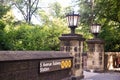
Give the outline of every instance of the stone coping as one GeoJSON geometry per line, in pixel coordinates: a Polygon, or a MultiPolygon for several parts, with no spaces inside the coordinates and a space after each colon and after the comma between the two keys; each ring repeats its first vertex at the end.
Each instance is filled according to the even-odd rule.
{"type": "Polygon", "coordinates": [[[84,39],[83,36],[79,34],[62,34],[62,36],[58,38],[62,41],[64,40],[67,41],[74,40],[85,41],[85,37],[84,39]]]}
{"type": "Polygon", "coordinates": [[[113,56],[120,57],[120,52],[105,52],[105,55],[108,56],[113,56]]]}
{"type": "Polygon", "coordinates": [[[24,60],[31,60],[46,59],[51,59],[66,58],[71,58],[73,57],[68,54],[70,53],[66,53],[62,51],[0,51],[0,61],[9,61],[24,60]]]}
{"type": "Polygon", "coordinates": [[[100,44],[104,44],[105,43],[104,40],[97,38],[93,38],[95,39],[90,39],[86,41],[88,44],[96,44],[94,43],[100,44]]]}
{"type": "Polygon", "coordinates": [[[105,54],[120,54],[120,52],[105,52],[105,54]]]}

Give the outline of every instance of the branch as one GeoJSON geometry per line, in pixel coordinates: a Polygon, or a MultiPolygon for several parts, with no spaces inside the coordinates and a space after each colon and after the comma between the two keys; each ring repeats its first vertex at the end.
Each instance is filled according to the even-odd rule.
{"type": "Polygon", "coordinates": [[[28,19],[28,14],[29,10],[28,9],[28,5],[27,1],[25,1],[26,9],[27,7],[26,11],[27,15],[26,13],[26,22],[28,19]]]}
{"type": "Polygon", "coordinates": [[[19,9],[23,16],[26,21],[26,19],[27,17],[23,10],[15,3],[12,5],[14,5],[19,9]]]}
{"type": "MultiPolygon", "coordinates": [[[[31,6],[29,3],[29,12],[31,12],[32,8],[34,5],[36,1],[40,1],[38,0],[34,0],[31,6]]],[[[39,3],[35,4],[38,5],[38,4],[39,3]]]]}
{"type": "Polygon", "coordinates": [[[40,1],[38,0],[34,0],[34,1],[31,6],[31,8],[32,8],[36,1],[40,1]]]}
{"type": "MultiPolygon", "coordinates": [[[[32,16],[33,14],[38,8],[38,6],[39,0],[37,0],[36,6],[35,8],[31,13],[32,16]]],[[[35,0],[35,1],[36,1],[36,0],[35,0]]]]}

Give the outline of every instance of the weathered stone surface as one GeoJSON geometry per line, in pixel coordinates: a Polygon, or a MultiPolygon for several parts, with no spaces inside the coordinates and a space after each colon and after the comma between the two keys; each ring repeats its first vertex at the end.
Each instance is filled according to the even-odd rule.
{"type": "Polygon", "coordinates": [[[62,34],[62,36],[58,38],[62,41],[66,40],[65,41],[77,40],[84,41],[85,40],[82,35],[78,34],[62,34]]]}
{"type": "Polygon", "coordinates": [[[72,57],[67,53],[65,53],[61,51],[0,51],[0,61],[8,61],[21,60],[29,60],[33,59],[31,60],[35,59],[33,60],[40,59],[46,59],[57,58],[61,58],[72,57]]]}
{"type": "Polygon", "coordinates": [[[52,51],[51,53],[51,51],[47,52],[41,51],[0,51],[0,80],[60,80],[71,76],[71,68],[58,70],[49,72],[41,73],[40,72],[40,61],[49,60],[66,59],[71,59],[72,61],[72,57],[70,55],[63,52],[56,52],[52,51]]]}
{"type": "Polygon", "coordinates": [[[104,71],[104,41],[98,38],[94,38],[94,39],[87,40],[88,47],[87,58],[87,70],[92,71],[90,70],[95,71],[99,72],[104,71]]]}
{"type": "Polygon", "coordinates": [[[63,36],[59,37],[60,41],[60,50],[66,52],[67,52],[71,55],[73,56],[73,69],[72,67],[73,72],[74,73],[72,73],[75,78],[75,80],[77,80],[81,78],[81,76],[83,76],[82,61],[83,46],[83,43],[85,40],[82,35],[78,34],[63,34],[61,35],[63,36]]]}
{"type": "Polygon", "coordinates": [[[97,38],[93,38],[95,39],[90,39],[86,41],[88,44],[104,44],[105,43],[104,40],[97,38]]]}

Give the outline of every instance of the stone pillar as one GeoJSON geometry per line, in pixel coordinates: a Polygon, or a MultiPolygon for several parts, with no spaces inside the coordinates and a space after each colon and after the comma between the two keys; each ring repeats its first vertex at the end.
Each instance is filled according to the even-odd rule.
{"type": "Polygon", "coordinates": [[[77,78],[74,80],[80,80],[78,79],[85,77],[83,75],[82,60],[83,47],[84,37],[83,39],[82,35],[76,34],[64,34],[60,37],[59,38],[61,42],[60,43],[60,50],[65,52],[69,52],[73,57],[73,65],[72,72],[73,70],[72,75],[75,77],[73,78],[77,78]]]}
{"type": "Polygon", "coordinates": [[[87,41],[88,46],[88,50],[87,55],[88,55],[87,64],[87,70],[100,72],[103,71],[104,71],[104,41],[100,39],[96,38],[95,39],[91,39],[87,41]]]}

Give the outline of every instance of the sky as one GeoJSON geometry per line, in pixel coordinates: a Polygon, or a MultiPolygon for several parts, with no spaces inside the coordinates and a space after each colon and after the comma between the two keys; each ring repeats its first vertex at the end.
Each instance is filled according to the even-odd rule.
{"type": "MultiPolygon", "coordinates": [[[[47,7],[48,5],[48,4],[56,2],[59,2],[63,8],[68,6],[72,6],[76,4],[74,4],[76,0],[41,0],[41,5],[44,5],[41,7],[47,7]]],[[[74,6],[74,10],[77,11],[78,10],[77,6],[74,6]]]]}
{"type": "Polygon", "coordinates": [[[69,6],[71,4],[72,0],[44,0],[40,1],[44,3],[42,4],[46,4],[46,5],[50,3],[57,2],[58,2],[64,7],[69,6]]]}
{"type": "MultiPolygon", "coordinates": [[[[55,2],[59,2],[60,3],[62,7],[66,7],[72,5],[73,5],[73,1],[76,1],[74,0],[40,0],[40,7],[42,7],[46,9],[47,10],[48,5],[55,2]]],[[[22,20],[23,18],[21,13],[20,15],[20,11],[16,8],[13,8],[13,13],[14,15],[19,14],[19,17],[18,15],[14,17],[16,17],[16,20],[22,20]]],[[[32,22],[36,24],[37,24],[41,23],[39,22],[40,20],[35,18],[34,15],[32,21],[32,22]]]]}

